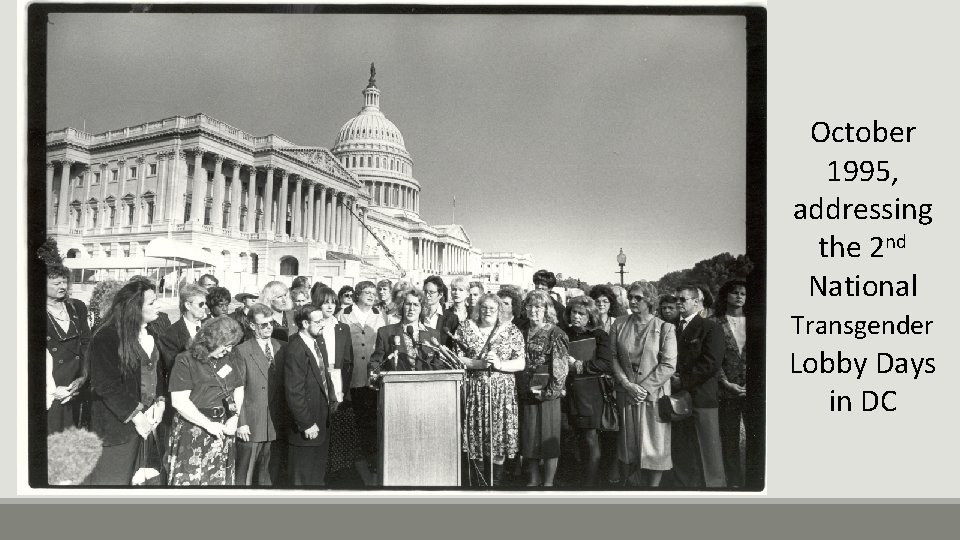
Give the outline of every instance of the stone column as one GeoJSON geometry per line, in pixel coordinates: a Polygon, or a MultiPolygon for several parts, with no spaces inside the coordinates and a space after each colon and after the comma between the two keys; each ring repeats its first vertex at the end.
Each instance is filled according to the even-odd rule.
{"type": "Polygon", "coordinates": [[[59,228],[66,225],[67,210],[69,203],[69,181],[71,169],[73,162],[69,160],[61,160],[61,176],[57,217],[56,223],[59,228]]]}
{"type": "Polygon", "coordinates": [[[340,210],[339,193],[334,193],[332,198],[330,200],[330,208],[332,215],[330,218],[330,227],[332,231],[330,238],[330,243],[334,244],[339,251],[340,247],[340,210]]]}
{"type": "Polygon", "coordinates": [[[107,196],[107,183],[108,185],[107,175],[109,171],[109,164],[105,163],[100,165],[101,171],[101,179],[100,194],[98,202],[99,210],[100,208],[98,219],[98,229],[102,232],[105,226],[106,205],[105,200],[107,196]]]}
{"type": "Polygon", "coordinates": [[[305,220],[306,223],[304,236],[310,241],[315,240],[314,227],[314,206],[315,182],[309,181],[307,192],[307,204],[305,220]]]}
{"type": "Polygon", "coordinates": [[[245,232],[250,233],[256,232],[256,209],[257,203],[256,190],[257,184],[256,180],[257,172],[255,165],[248,165],[248,188],[246,205],[247,209],[247,214],[245,222],[245,232]]]}
{"type": "Polygon", "coordinates": [[[239,231],[241,209],[243,205],[241,200],[242,196],[242,185],[240,177],[242,164],[234,159],[233,167],[230,202],[230,212],[228,222],[228,228],[234,231],[239,231]]]}
{"type": "Polygon", "coordinates": [[[157,157],[157,190],[155,198],[154,219],[154,223],[161,223],[165,221],[165,211],[166,207],[165,202],[169,188],[167,183],[169,173],[168,154],[163,152],[158,152],[157,157]]]}
{"type": "Polygon", "coordinates": [[[214,179],[211,216],[210,217],[210,225],[218,228],[222,228],[223,222],[223,209],[225,198],[225,179],[222,173],[222,165],[225,158],[220,154],[215,154],[215,160],[214,179]]]}
{"type": "MultiPolygon", "coordinates": [[[[55,163],[49,161],[46,165],[46,208],[47,226],[52,225],[54,216],[53,207],[53,194],[54,196],[53,182],[55,170],[55,163]]],[[[105,177],[102,177],[103,182],[106,183],[105,177]]]]}
{"type": "Polygon", "coordinates": [[[278,224],[278,233],[282,236],[286,235],[286,227],[288,215],[288,192],[289,188],[288,179],[289,174],[287,170],[282,170],[281,175],[281,183],[279,197],[278,214],[277,218],[278,224]]]}
{"type": "Polygon", "coordinates": [[[274,168],[268,165],[266,168],[266,181],[264,193],[264,200],[263,204],[264,218],[262,232],[270,231],[274,231],[273,224],[273,192],[274,168]]]}
{"type": "Polygon", "coordinates": [[[328,230],[327,223],[327,208],[326,201],[328,189],[321,184],[319,194],[319,198],[318,231],[317,236],[318,240],[327,243],[327,234],[328,230]]]}
{"type": "Polygon", "coordinates": [[[137,188],[135,194],[134,205],[135,205],[133,226],[136,233],[136,229],[143,225],[143,210],[144,202],[143,198],[145,177],[145,169],[144,165],[145,159],[145,155],[140,155],[135,158],[137,165],[137,188]]]}
{"type": "Polygon", "coordinates": [[[335,231],[334,238],[334,243],[338,245],[338,250],[342,251],[344,242],[343,241],[343,201],[344,193],[340,193],[334,202],[335,204],[335,220],[334,227],[335,231]]]}
{"type": "Polygon", "coordinates": [[[86,231],[90,228],[89,217],[90,209],[88,203],[90,199],[90,195],[92,188],[91,184],[93,175],[92,172],[92,164],[85,167],[83,174],[84,178],[84,194],[82,199],[80,208],[82,217],[81,218],[81,228],[86,231]]]}
{"type": "Polygon", "coordinates": [[[291,228],[291,236],[295,238],[303,236],[302,229],[302,207],[303,203],[302,190],[302,184],[304,179],[299,175],[291,175],[295,186],[294,190],[293,201],[291,205],[293,212],[291,228]]]}
{"type": "Polygon", "coordinates": [[[201,148],[194,149],[194,170],[193,187],[191,199],[191,212],[190,219],[191,223],[202,225],[204,220],[204,212],[206,193],[206,172],[202,166],[202,160],[204,152],[201,148]]]}

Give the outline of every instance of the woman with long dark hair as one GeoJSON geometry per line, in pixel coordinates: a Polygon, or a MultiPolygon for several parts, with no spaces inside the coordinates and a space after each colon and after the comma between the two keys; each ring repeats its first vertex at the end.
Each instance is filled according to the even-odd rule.
{"type": "Polygon", "coordinates": [[[143,456],[143,444],[152,434],[161,420],[165,406],[162,377],[158,373],[159,351],[146,326],[157,318],[159,309],[154,288],[149,282],[134,281],[126,284],[116,293],[106,317],[92,338],[89,349],[92,398],[91,409],[91,429],[102,439],[103,453],[86,483],[93,485],[130,485],[138,462],[143,456]]]}
{"type": "Polygon", "coordinates": [[[211,319],[201,327],[188,346],[187,350],[177,355],[170,377],[169,387],[172,405],[176,409],[170,438],[167,458],[171,485],[235,485],[235,436],[244,395],[245,364],[228,353],[242,339],[243,333],[238,323],[227,315],[211,319]]]}
{"type": "Polygon", "coordinates": [[[719,375],[719,406],[718,411],[721,445],[727,483],[727,487],[742,487],[744,483],[744,466],[741,445],[743,441],[741,426],[746,395],[746,320],[744,309],[747,298],[746,280],[734,279],[723,284],[719,291],[714,309],[714,318],[723,330],[726,345],[719,375]]]}

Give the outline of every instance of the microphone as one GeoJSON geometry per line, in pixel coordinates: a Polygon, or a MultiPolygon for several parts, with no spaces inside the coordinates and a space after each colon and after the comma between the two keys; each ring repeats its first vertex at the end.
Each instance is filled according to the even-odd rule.
{"type": "Polygon", "coordinates": [[[393,346],[393,352],[391,353],[391,357],[393,360],[394,366],[394,370],[398,370],[398,359],[401,341],[400,336],[392,336],[393,346]]]}
{"type": "Polygon", "coordinates": [[[465,353],[467,353],[469,349],[459,338],[448,329],[444,329],[445,333],[449,336],[453,343],[457,345],[458,349],[465,353]]]}
{"type": "Polygon", "coordinates": [[[419,343],[415,336],[413,326],[411,325],[406,327],[406,334],[415,344],[419,343]]]}
{"type": "Polygon", "coordinates": [[[89,431],[72,427],[63,431],[48,435],[47,440],[48,464],[48,484],[53,485],[78,485],[92,472],[102,453],[102,441],[97,435],[89,431]]]}

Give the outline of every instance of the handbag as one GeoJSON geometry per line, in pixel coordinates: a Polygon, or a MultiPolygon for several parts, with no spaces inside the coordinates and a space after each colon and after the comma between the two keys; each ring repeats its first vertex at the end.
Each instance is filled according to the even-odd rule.
{"type": "Polygon", "coordinates": [[[681,391],[671,395],[666,395],[659,398],[657,402],[660,418],[663,422],[677,422],[685,419],[691,416],[693,411],[692,398],[688,391],[681,391]]]}
{"type": "Polygon", "coordinates": [[[601,415],[601,422],[600,431],[619,431],[619,424],[614,386],[614,382],[611,376],[604,375],[600,380],[603,397],[603,407],[601,415]]]}

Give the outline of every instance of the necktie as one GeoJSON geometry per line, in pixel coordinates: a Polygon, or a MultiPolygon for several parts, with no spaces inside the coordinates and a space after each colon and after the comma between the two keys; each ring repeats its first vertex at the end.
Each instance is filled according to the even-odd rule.
{"type": "Polygon", "coordinates": [[[326,379],[327,375],[325,366],[322,354],[320,348],[318,340],[314,340],[314,347],[317,358],[318,365],[322,374],[321,381],[321,386],[325,394],[329,397],[326,379]]]}
{"type": "Polygon", "coordinates": [[[681,319],[679,322],[679,333],[683,334],[682,333],[686,325],[686,321],[685,319],[681,319]]]}
{"type": "Polygon", "coordinates": [[[268,365],[272,366],[274,359],[269,340],[265,344],[265,354],[268,360],[268,365]]]}

